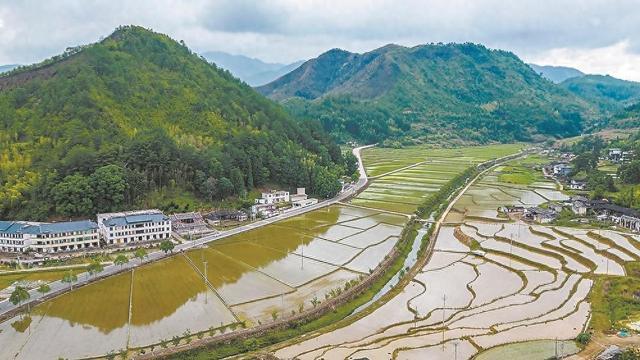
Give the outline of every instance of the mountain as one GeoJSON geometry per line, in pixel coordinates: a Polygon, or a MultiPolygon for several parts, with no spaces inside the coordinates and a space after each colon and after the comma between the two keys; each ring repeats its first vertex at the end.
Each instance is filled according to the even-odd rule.
{"type": "Polygon", "coordinates": [[[619,129],[635,129],[640,128],[640,102],[635,103],[635,104],[628,106],[621,110],[616,113],[604,122],[602,128],[619,129]]]}
{"type": "Polygon", "coordinates": [[[616,112],[621,110],[628,106],[632,105],[640,100],[640,83],[636,82],[618,79],[607,75],[586,75],[581,77],[573,78],[563,81],[560,85],[580,97],[597,105],[603,112],[616,112]]]}
{"type": "Polygon", "coordinates": [[[594,108],[584,100],[544,79],[512,53],[489,49],[480,45],[467,43],[423,45],[409,48],[391,44],[363,54],[334,49],[306,62],[294,71],[266,85],[256,88],[262,93],[273,99],[280,101],[293,113],[303,118],[320,120],[326,130],[342,142],[354,139],[368,143],[393,138],[409,137],[436,140],[462,139],[477,142],[527,140],[549,136],[568,136],[579,134],[584,126],[596,115],[594,108]]]}
{"type": "Polygon", "coordinates": [[[568,79],[581,77],[585,75],[584,73],[577,69],[569,67],[559,66],[544,65],[528,64],[532,69],[545,78],[555,83],[560,83],[568,79]]]}
{"type": "Polygon", "coordinates": [[[302,61],[295,62],[290,64],[267,63],[255,58],[251,58],[241,55],[234,55],[218,51],[211,51],[202,54],[207,60],[214,63],[218,66],[229,71],[235,76],[252,86],[257,86],[266,84],[286,74],[301,65],[302,61]]]}
{"type": "Polygon", "coordinates": [[[268,184],[288,187],[305,186],[313,193],[328,196],[340,186],[336,178],[342,175],[344,165],[340,149],[317,124],[296,122],[277,104],[267,99],[223,70],[217,68],[168,37],[137,26],[124,26],[98,43],[77,47],[36,65],[25,67],[0,77],[0,218],[38,219],[85,216],[100,212],[155,205],[173,210],[191,210],[196,203],[211,207],[230,196],[243,196],[248,191],[268,184]]]}
{"type": "Polygon", "coordinates": [[[0,65],[0,73],[2,73],[10,71],[19,66],[18,64],[11,64],[9,65],[0,65]]]}

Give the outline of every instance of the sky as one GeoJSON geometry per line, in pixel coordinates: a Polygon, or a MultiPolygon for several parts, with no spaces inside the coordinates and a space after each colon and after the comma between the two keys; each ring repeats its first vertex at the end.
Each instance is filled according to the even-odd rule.
{"type": "Polygon", "coordinates": [[[640,0],[398,0],[174,0],[0,0],[0,64],[24,64],[37,62],[62,52],[67,47],[94,42],[109,34],[119,25],[140,25],[185,41],[190,48],[199,53],[215,50],[255,57],[265,61],[285,63],[312,58],[332,48],[340,48],[356,52],[365,52],[389,43],[411,46],[427,43],[448,42],[472,42],[513,52],[525,61],[545,65],[559,65],[575,67],[586,73],[607,74],[624,79],[640,81],[640,0]]]}

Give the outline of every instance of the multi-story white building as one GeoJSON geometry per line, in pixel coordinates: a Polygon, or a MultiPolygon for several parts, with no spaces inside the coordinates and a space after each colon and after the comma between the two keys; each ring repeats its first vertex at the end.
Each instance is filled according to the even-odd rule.
{"type": "Polygon", "coordinates": [[[53,253],[93,248],[97,248],[100,244],[97,224],[92,221],[85,220],[81,221],[77,221],[53,223],[41,223],[10,221],[0,221],[0,252],[24,252],[30,249],[40,253],[53,253]]]}
{"type": "Polygon", "coordinates": [[[255,204],[274,204],[282,202],[290,202],[290,195],[288,191],[279,191],[273,190],[269,192],[265,192],[261,194],[261,198],[255,199],[255,204]]]}
{"type": "Polygon", "coordinates": [[[107,245],[120,245],[161,240],[170,238],[172,229],[170,219],[159,210],[145,210],[126,212],[98,214],[97,217],[99,229],[104,240],[107,245]]]}

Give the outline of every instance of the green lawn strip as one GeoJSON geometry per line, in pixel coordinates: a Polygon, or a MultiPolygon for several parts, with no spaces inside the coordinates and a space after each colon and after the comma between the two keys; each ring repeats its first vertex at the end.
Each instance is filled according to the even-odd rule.
{"type": "Polygon", "coordinates": [[[629,262],[624,265],[627,275],[623,277],[615,276],[594,276],[594,285],[590,293],[589,298],[592,308],[592,315],[590,324],[590,328],[598,332],[610,333],[624,326],[623,321],[636,316],[640,313],[640,302],[637,295],[640,294],[640,262],[629,262]]]}
{"type": "Polygon", "coordinates": [[[16,273],[4,274],[0,274],[0,290],[8,287],[16,281],[24,280],[27,281],[39,281],[52,282],[60,279],[71,270],[78,270],[78,268],[71,269],[54,269],[42,271],[33,271],[16,273]]]}

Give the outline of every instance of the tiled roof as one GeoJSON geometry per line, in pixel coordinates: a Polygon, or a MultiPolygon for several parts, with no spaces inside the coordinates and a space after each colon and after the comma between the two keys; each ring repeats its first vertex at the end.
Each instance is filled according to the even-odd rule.
{"type": "Polygon", "coordinates": [[[106,219],[102,222],[107,226],[123,226],[141,223],[156,222],[160,222],[168,220],[168,217],[161,213],[152,213],[148,214],[140,214],[120,216],[115,217],[106,219]]]}

